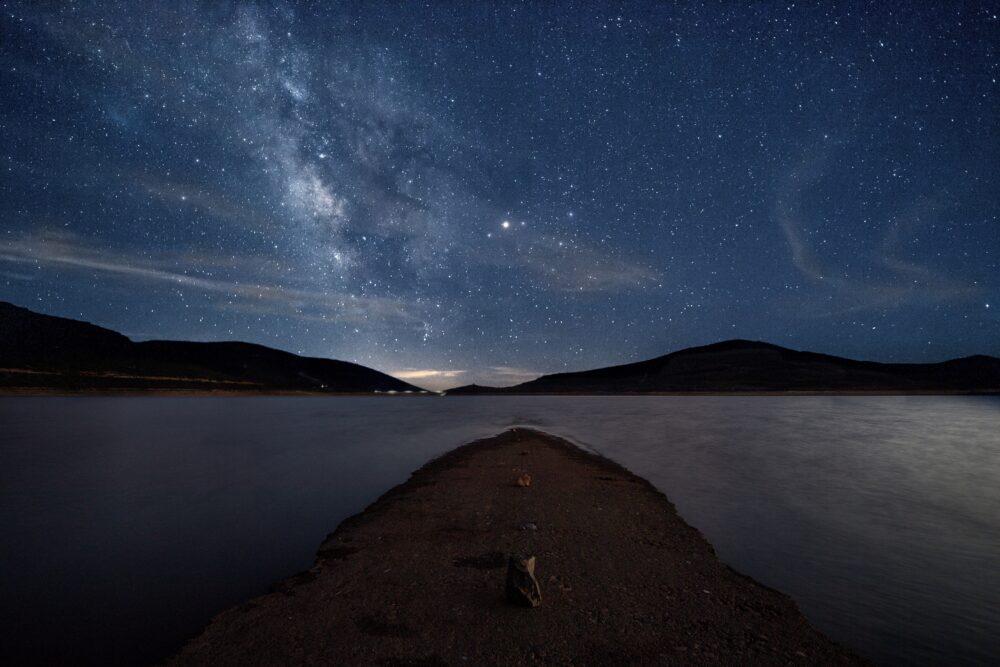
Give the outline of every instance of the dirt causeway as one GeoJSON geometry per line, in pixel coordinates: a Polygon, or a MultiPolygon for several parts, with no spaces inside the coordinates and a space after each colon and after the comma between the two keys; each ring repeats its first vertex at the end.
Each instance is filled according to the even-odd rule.
{"type": "Polygon", "coordinates": [[[465,445],[427,464],[360,514],[346,520],[323,542],[314,568],[276,585],[273,592],[221,613],[168,664],[183,665],[379,665],[387,667],[513,665],[865,664],[860,658],[814,630],[787,596],[761,585],[722,564],[701,534],[681,520],[669,500],[649,483],[613,463],[544,433],[516,428],[495,437],[465,445]],[[543,603],[535,609],[512,606],[504,597],[506,559],[511,552],[535,556],[543,603]],[[522,472],[531,475],[530,487],[517,486],[522,472]]]}

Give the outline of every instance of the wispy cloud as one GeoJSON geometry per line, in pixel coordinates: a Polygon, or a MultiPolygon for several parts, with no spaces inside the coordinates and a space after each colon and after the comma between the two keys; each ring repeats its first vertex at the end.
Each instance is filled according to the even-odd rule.
{"type": "Polygon", "coordinates": [[[71,233],[48,231],[0,241],[0,262],[93,271],[124,279],[140,280],[221,295],[229,299],[224,302],[227,307],[331,321],[360,322],[389,319],[416,322],[421,321],[411,305],[396,299],[381,297],[364,297],[334,292],[305,289],[276,283],[250,282],[210,275],[214,269],[231,261],[225,258],[183,255],[153,259],[134,254],[98,249],[71,233]]]}
{"type": "Polygon", "coordinates": [[[232,195],[203,183],[186,182],[158,174],[138,173],[133,178],[143,191],[172,206],[180,206],[196,209],[221,221],[256,230],[265,229],[268,224],[267,217],[248,203],[237,201],[232,195]]]}
{"type": "Polygon", "coordinates": [[[928,305],[975,298],[976,287],[913,260],[900,257],[900,247],[923,225],[937,214],[938,206],[931,197],[921,198],[889,220],[880,242],[871,245],[869,252],[853,256],[854,260],[864,268],[865,277],[860,278],[824,259],[810,239],[805,222],[808,216],[803,205],[803,193],[824,177],[828,155],[816,154],[807,156],[788,176],[779,191],[774,210],[775,217],[783,232],[793,265],[809,282],[828,289],[827,299],[812,299],[797,311],[811,317],[846,314],[874,309],[913,305],[928,305]]]}
{"type": "Polygon", "coordinates": [[[787,242],[793,264],[804,276],[815,281],[827,281],[827,284],[838,284],[839,278],[826,270],[820,259],[807,239],[802,223],[802,214],[801,191],[822,176],[825,159],[822,155],[808,155],[788,176],[779,192],[775,207],[775,215],[787,242]]]}
{"type": "Polygon", "coordinates": [[[475,260],[491,265],[524,270],[548,290],[563,292],[617,292],[653,286],[663,279],[659,272],[646,264],[626,257],[614,249],[591,245],[572,238],[563,239],[555,236],[533,233],[522,228],[508,233],[501,232],[488,244],[474,248],[475,260]]]}

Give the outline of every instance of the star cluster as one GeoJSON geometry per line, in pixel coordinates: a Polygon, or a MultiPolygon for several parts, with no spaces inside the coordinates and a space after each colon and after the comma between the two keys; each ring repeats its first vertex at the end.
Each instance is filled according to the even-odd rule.
{"type": "Polygon", "coordinates": [[[31,308],[103,324],[135,338],[243,339],[310,355],[355,360],[435,388],[470,382],[508,384],[548,372],[619,363],[737,336],[872,360],[923,361],[975,353],[1000,354],[1000,266],[1000,103],[1000,6],[986,3],[890,4],[698,3],[174,3],[4,2],[0,4],[0,174],[0,297],[31,308]]]}

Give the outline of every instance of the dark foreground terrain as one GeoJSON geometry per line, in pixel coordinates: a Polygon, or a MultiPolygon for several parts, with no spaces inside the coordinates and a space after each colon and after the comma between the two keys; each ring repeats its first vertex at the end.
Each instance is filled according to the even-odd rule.
{"type": "Polygon", "coordinates": [[[722,564],[701,534],[680,519],[669,500],[647,482],[612,463],[543,433],[518,429],[456,449],[422,468],[359,515],[346,520],[323,542],[314,568],[275,586],[274,592],[221,613],[171,661],[171,665],[459,665],[864,664],[859,658],[814,630],[787,596],[759,584],[722,564]],[[505,560],[510,552],[535,555],[543,602],[535,609],[512,606],[504,598],[505,560]],[[527,488],[515,483],[524,471],[533,478],[527,488]]]}

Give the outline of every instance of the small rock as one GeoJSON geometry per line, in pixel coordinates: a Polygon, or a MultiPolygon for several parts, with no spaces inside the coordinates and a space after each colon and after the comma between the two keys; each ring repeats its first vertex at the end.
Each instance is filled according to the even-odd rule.
{"type": "Polygon", "coordinates": [[[518,487],[529,487],[531,484],[531,477],[529,474],[525,473],[518,477],[517,482],[518,487]]]}
{"type": "Polygon", "coordinates": [[[537,525],[534,523],[527,523],[521,526],[521,530],[537,531],[537,525]]]}
{"type": "Polygon", "coordinates": [[[508,561],[506,584],[506,595],[509,602],[522,606],[535,607],[540,606],[541,600],[540,588],[534,574],[536,560],[534,556],[527,556],[511,555],[508,561]]]}

